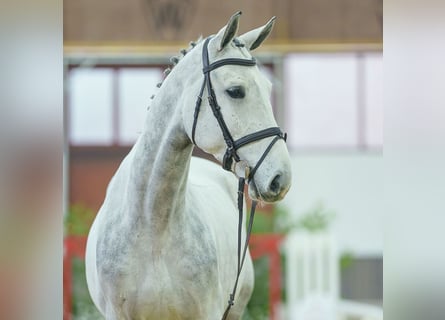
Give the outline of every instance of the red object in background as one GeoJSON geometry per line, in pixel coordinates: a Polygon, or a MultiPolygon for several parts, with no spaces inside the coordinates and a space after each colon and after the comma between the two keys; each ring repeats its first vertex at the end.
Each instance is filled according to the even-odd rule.
{"type": "Polygon", "coordinates": [[[71,320],[72,316],[72,259],[76,257],[83,260],[85,259],[85,255],[87,236],[69,236],[64,239],[64,250],[63,273],[63,301],[64,305],[63,318],[65,320],[71,320]]]}
{"type": "MultiPolygon", "coordinates": [[[[269,279],[269,300],[270,320],[278,320],[278,313],[277,308],[281,300],[281,267],[279,247],[283,239],[283,235],[271,234],[265,234],[263,235],[252,235],[249,246],[252,259],[256,259],[264,256],[268,256],[270,260],[269,279]]],[[[64,239],[64,264],[63,277],[64,311],[63,320],[71,320],[72,306],[72,259],[76,257],[83,260],[85,257],[86,242],[87,236],[69,236],[64,239]]]]}
{"type": "Polygon", "coordinates": [[[250,252],[253,260],[257,259],[264,256],[268,256],[269,260],[269,300],[270,320],[278,320],[278,309],[281,299],[281,260],[279,248],[284,236],[279,234],[261,234],[257,235],[253,234],[250,239],[249,246],[250,252]]]}

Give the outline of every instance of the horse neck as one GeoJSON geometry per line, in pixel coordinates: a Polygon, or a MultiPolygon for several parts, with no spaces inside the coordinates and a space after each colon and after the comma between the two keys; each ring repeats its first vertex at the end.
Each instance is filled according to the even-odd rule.
{"type": "Polygon", "coordinates": [[[193,145],[185,132],[182,122],[180,99],[183,89],[183,82],[178,79],[169,79],[162,86],[147,114],[144,131],[139,138],[132,151],[134,153],[129,182],[130,188],[130,202],[135,209],[137,218],[142,224],[144,220],[151,228],[152,234],[157,235],[167,230],[173,216],[177,222],[181,220],[179,216],[184,210],[185,202],[185,191],[188,172],[193,145]]]}

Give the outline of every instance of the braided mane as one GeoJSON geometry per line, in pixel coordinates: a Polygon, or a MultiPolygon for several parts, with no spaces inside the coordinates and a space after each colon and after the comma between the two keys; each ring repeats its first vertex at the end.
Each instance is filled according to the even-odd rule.
{"type": "MultiPolygon", "coordinates": [[[[172,64],[163,71],[164,77],[162,81],[157,84],[157,88],[159,88],[162,86],[163,82],[168,75],[169,75],[172,70],[185,56],[188,53],[198,44],[203,40],[202,36],[201,36],[195,41],[191,41],[188,48],[181,49],[179,53],[179,55],[173,56],[169,59],[172,64]]],[[[154,99],[155,95],[154,93],[150,98],[150,99],[154,99]]],[[[147,109],[149,109],[149,105],[147,109]]]]}

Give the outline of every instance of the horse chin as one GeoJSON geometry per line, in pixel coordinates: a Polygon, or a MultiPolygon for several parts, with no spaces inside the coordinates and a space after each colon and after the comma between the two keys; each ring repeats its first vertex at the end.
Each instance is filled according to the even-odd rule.
{"type": "Polygon", "coordinates": [[[248,190],[249,196],[252,200],[259,201],[263,201],[253,180],[251,180],[248,185],[248,190]]]}

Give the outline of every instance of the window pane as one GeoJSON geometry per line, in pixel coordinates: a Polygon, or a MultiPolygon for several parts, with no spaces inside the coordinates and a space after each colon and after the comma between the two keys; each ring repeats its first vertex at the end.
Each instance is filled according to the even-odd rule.
{"type": "Polygon", "coordinates": [[[382,147],[383,143],[383,66],[382,53],[371,53],[364,56],[365,71],[364,84],[365,92],[364,102],[365,100],[366,116],[366,142],[368,146],[375,147],[382,147]]]}
{"type": "Polygon", "coordinates": [[[288,142],[291,147],[355,147],[357,143],[357,112],[356,105],[357,101],[356,76],[357,65],[356,56],[351,53],[341,54],[294,54],[287,56],[284,62],[285,80],[285,94],[287,115],[286,120],[286,126],[289,136],[288,142]]]}
{"type": "Polygon", "coordinates": [[[113,74],[111,69],[89,69],[77,68],[70,71],[69,80],[69,116],[70,140],[72,144],[79,145],[96,145],[111,144],[112,140],[112,80],[113,74]]]}
{"type": "Polygon", "coordinates": [[[121,144],[133,144],[142,130],[148,105],[152,102],[150,98],[156,90],[156,84],[160,82],[162,78],[162,70],[159,68],[122,68],[119,73],[119,122],[120,134],[119,139],[121,144]]]}

